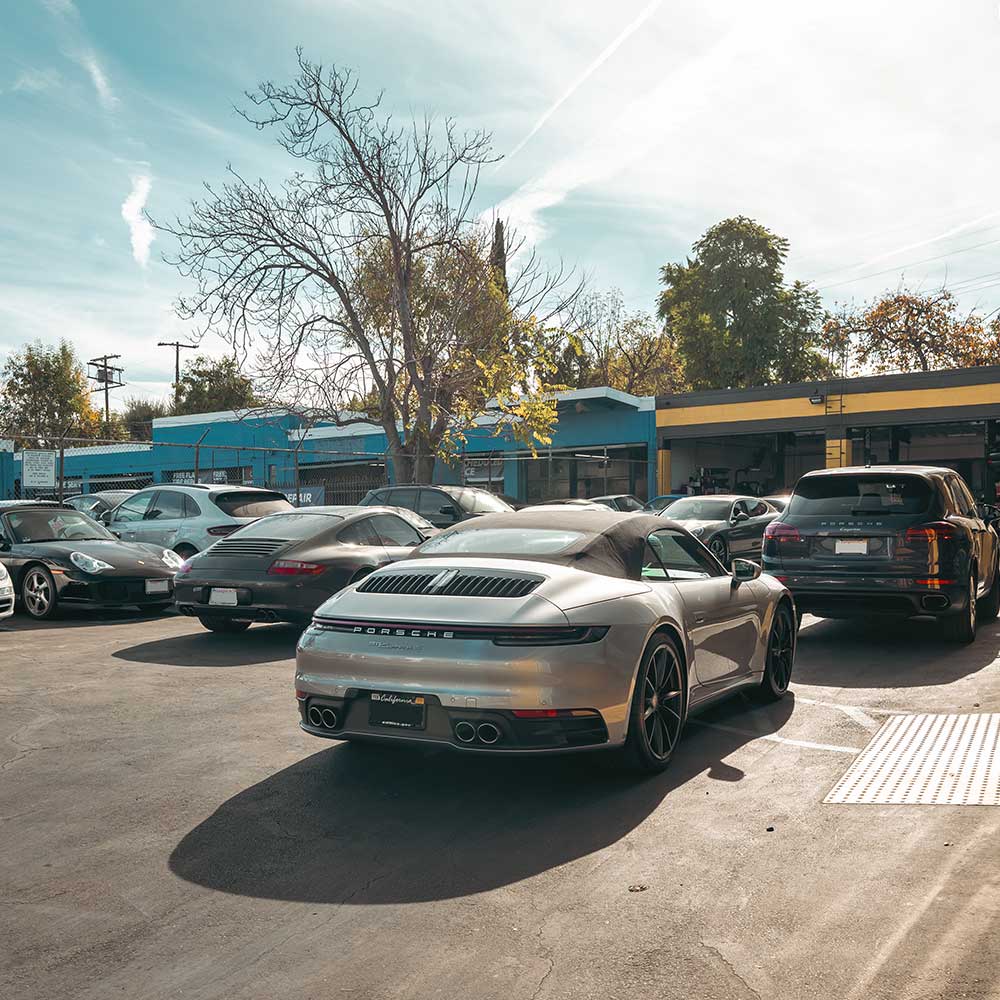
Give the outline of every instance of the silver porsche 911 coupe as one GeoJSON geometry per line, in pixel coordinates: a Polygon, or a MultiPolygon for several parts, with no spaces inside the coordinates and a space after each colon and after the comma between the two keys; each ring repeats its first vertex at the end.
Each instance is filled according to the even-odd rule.
{"type": "Polygon", "coordinates": [[[796,641],[796,617],[791,593],[754,563],[736,559],[730,573],[685,529],[661,516],[582,510],[570,518],[541,509],[484,516],[458,525],[422,544],[411,557],[375,572],[321,604],[297,649],[296,689],[302,729],[316,736],[342,740],[391,740],[497,754],[615,749],[636,769],[655,772],[667,766],[689,713],[735,691],[754,687],[765,700],[781,698],[789,687],[796,641]]]}

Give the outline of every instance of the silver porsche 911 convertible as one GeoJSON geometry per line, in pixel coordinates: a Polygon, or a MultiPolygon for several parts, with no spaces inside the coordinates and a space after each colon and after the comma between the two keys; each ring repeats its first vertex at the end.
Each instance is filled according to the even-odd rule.
{"type": "Polygon", "coordinates": [[[755,688],[764,699],[780,699],[789,687],[796,641],[795,609],[789,592],[754,563],[736,559],[730,573],[684,528],[660,516],[587,510],[561,517],[543,509],[488,515],[458,525],[421,545],[410,558],[377,571],[323,603],[297,647],[296,689],[302,729],[316,736],[342,740],[391,740],[497,754],[615,749],[636,769],[655,772],[667,766],[689,713],[739,689],[755,688]]]}

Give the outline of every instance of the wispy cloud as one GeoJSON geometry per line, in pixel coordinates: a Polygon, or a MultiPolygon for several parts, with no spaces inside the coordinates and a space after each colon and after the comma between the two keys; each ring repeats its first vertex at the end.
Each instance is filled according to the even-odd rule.
{"type": "Polygon", "coordinates": [[[630,22],[572,82],[562,94],[542,115],[527,134],[515,146],[504,160],[509,161],[518,153],[558,110],[587,80],[596,70],[600,68],[629,37],[652,16],[662,4],[663,0],[650,0],[634,19],[630,22]]]}
{"type": "Polygon", "coordinates": [[[144,269],[148,264],[150,248],[155,236],[152,225],[144,216],[143,211],[151,189],[151,178],[147,175],[133,176],[131,192],[121,206],[121,216],[129,227],[133,259],[144,269]]]}
{"type": "Polygon", "coordinates": [[[112,89],[107,77],[96,56],[92,51],[85,51],[78,56],[79,61],[89,74],[101,105],[108,111],[112,111],[118,106],[119,101],[112,89]]]}
{"type": "Polygon", "coordinates": [[[30,93],[35,93],[47,90],[58,86],[61,81],[60,74],[54,69],[29,69],[21,72],[13,85],[12,90],[30,93]]]}

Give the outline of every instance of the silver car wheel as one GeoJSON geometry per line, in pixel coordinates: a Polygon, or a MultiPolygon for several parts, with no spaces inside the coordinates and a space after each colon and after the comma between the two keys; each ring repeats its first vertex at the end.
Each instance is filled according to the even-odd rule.
{"type": "Polygon", "coordinates": [[[665,644],[656,649],[648,664],[643,681],[642,724],[647,745],[652,755],[661,761],[670,756],[679,737],[683,722],[683,683],[680,665],[671,645],[665,644]]]}
{"type": "Polygon", "coordinates": [[[27,575],[24,582],[22,594],[25,605],[29,613],[34,617],[44,617],[50,609],[53,597],[50,583],[46,575],[39,570],[32,570],[27,575]]]}

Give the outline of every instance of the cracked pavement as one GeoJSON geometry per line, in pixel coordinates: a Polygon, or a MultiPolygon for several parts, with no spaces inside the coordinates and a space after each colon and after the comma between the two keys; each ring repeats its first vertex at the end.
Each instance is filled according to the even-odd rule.
{"type": "Polygon", "coordinates": [[[805,620],[793,682],[794,698],[764,708],[740,698],[715,708],[689,728],[669,772],[653,779],[626,778],[599,757],[498,761],[319,742],[298,731],[292,685],[293,630],[257,626],[241,637],[211,635],[185,619],[77,617],[41,627],[16,617],[0,633],[0,825],[0,995],[9,1000],[221,998],[522,998],[528,1000],[719,998],[914,1000],[960,997],[984,1000],[1000,995],[1000,812],[990,807],[824,805],[823,798],[884,720],[896,712],[1000,712],[1000,623],[985,627],[972,647],[947,646],[923,623],[872,626],[805,620]]]}

